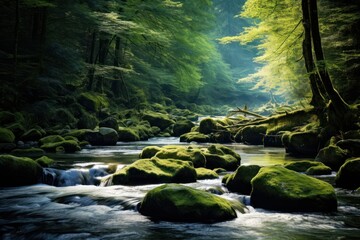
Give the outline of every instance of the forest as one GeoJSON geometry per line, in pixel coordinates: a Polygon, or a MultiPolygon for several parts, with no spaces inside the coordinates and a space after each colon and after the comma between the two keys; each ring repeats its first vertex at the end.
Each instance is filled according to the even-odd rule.
{"type": "Polygon", "coordinates": [[[340,1],[330,0],[195,0],[0,0],[0,237],[4,239],[217,239],[280,239],[289,238],[300,239],[357,238],[360,234],[360,4],[357,0],[340,1]]]}

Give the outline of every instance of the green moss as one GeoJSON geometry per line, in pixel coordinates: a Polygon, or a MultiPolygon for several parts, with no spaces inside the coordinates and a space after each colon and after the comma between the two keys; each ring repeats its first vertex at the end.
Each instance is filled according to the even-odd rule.
{"type": "Polygon", "coordinates": [[[148,146],[144,148],[140,154],[140,156],[139,156],[141,159],[150,158],[154,157],[158,151],[159,152],[161,149],[161,148],[157,146],[148,146]]]}
{"type": "Polygon", "coordinates": [[[325,165],[319,162],[313,161],[303,160],[305,161],[297,161],[285,164],[284,167],[290,170],[292,170],[298,172],[306,172],[309,168],[317,166],[321,167],[325,167],[325,165]]]}
{"type": "Polygon", "coordinates": [[[109,103],[106,97],[104,97],[104,96],[94,92],[84,92],[83,94],[82,92],[78,98],[78,102],[83,106],[87,109],[86,110],[93,112],[97,112],[100,111],[101,108],[107,108],[109,107],[109,103]]]}
{"type": "Polygon", "coordinates": [[[305,173],[308,175],[328,175],[332,173],[332,169],[331,168],[324,165],[320,166],[314,166],[307,169],[305,173]]]}
{"type": "Polygon", "coordinates": [[[153,126],[159,127],[162,130],[164,130],[174,124],[175,122],[169,118],[169,115],[165,114],[148,111],[147,113],[146,111],[142,117],[142,119],[147,121],[153,126]]]}
{"type": "Polygon", "coordinates": [[[27,149],[15,149],[11,151],[11,154],[16,156],[25,157],[38,158],[45,155],[45,151],[39,148],[29,148],[27,149]]]}
{"type": "Polygon", "coordinates": [[[71,140],[75,141],[79,143],[79,141],[76,137],[72,136],[66,136],[65,135],[64,140],[71,140]]]}
{"type": "Polygon", "coordinates": [[[330,145],[330,146],[324,148],[319,151],[315,159],[315,160],[320,162],[324,164],[332,169],[336,171],[337,170],[344,164],[346,159],[348,158],[348,154],[346,150],[344,150],[339,147],[334,145],[330,145]]]}
{"type": "Polygon", "coordinates": [[[156,188],[148,192],[140,204],[139,212],[144,215],[159,220],[190,222],[202,222],[209,223],[230,220],[236,217],[236,213],[229,201],[220,197],[204,191],[195,189],[185,186],[174,184],[168,184],[156,188]]]}
{"type": "Polygon", "coordinates": [[[236,192],[247,195],[250,195],[252,188],[251,184],[251,180],[257,175],[261,167],[257,165],[244,165],[246,166],[241,166],[233,173],[229,175],[225,175],[227,176],[223,182],[226,186],[231,192],[236,192]]]}
{"type": "Polygon", "coordinates": [[[0,155],[0,187],[8,187],[19,186],[30,185],[38,183],[42,176],[42,170],[41,166],[31,159],[23,157],[17,157],[10,155],[0,155]]]}
{"type": "Polygon", "coordinates": [[[4,128],[0,128],[0,143],[13,143],[15,140],[15,136],[11,130],[4,128]]]}
{"type": "Polygon", "coordinates": [[[217,173],[215,171],[204,168],[196,168],[195,171],[196,169],[197,178],[198,180],[209,179],[215,179],[219,177],[217,173]]]}
{"type": "Polygon", "coordinates": [[[94,131],[89,129],[76,129],[78,130],[73,130],[65,134],[64,133],[64,137],[68,136],[72,136],[77,138],[78,139],[80,140],[78,141],[83,141],[83,140],[87,141],[88,135],[92,133],[94,133],[94,131]]]}
{"type": "Polygon", "coordinates": [[[58,135],[51,135],[44,137],[39,140],[39,145],[42,145],[48,143],[60,142],[65,140],[62,136],[58,135]]]}
{"type": "Polygon", "coordinates": [[[335,183],[336,181],[336,186],[338,187],[355,190],[356,189],[360,187],[360,158],[356,158],[356,159],[349,160],[344,163],[340,168],[336,176],[335,183]]]}
{"type": "Polygon", "coordinates": [[[191,163],[183,161],[172,159],[160,159],[154,158],[152,159],[143,159],[135,161],[133,164],[129,165],[118,171],[110,177],[112,184],[119,185],[140,185],[144,184],[167,183],[181,183],[196,182],[196,172],[191,163]]]}
{"type": "Polygon", "coordinates": [[[266,133],[267,129],[267,125],[265,124],[261,125],[253,125],[244,127],[241,131],[241,142],[246,143],[244,144],[258,145],[262,145],[264,136],[266,133]]]}
{"type": "Polygon", "coordinates": [[[208,151],[212,154],[224,155],[227,154],[232,156],[240,162],[241,160],[241,156],[233,150],[230,148],[223,145],[215,144],[208,146],[208,151]]]}
{"type": "Polygon", "coordinates": [[[119,141],[129,142],[134,141],[139,141],[140,139],[139,135],[132,129],[130,128],[119,127],[118,131],[119,141]]]}
{"type": "Polygon", "coordinates": [[[46,156],[43,156],[35,160],[40,166],[45,167],[49,167],[54,164],[55,161],[52,159],[46,156]]]}
{"type": "Polygon", "coordinates": [[[203,153],[206,159],[206,168],[211,169],[219,168],[223,168],[229,171],[232,171],[236,169],[239,165],[239,161],[234,157],[232,155],[226,154],[223,155],[211,154],[205,152],[203,153]]]}
{"type": "Polygon", "coordinates": [[[202,152],[201,153],[200,149],[190,147],[176,146],[172,146],[167,148],[162,148],[161,151],[157,152],[155,156],[156,157],[162,159],[174,159],[192,162],[195,167],[205,167],[206,159],[202,152]]]}
{"type": "Polygon", "coordinates": [[[216,121],[210,118],[206,118],[200,121],[199,129],[199,132],[203,134],[209,134],[218,130],[218,125],[216,121]]]}
{"type": "Polygon", "coordinates": [[[178,120],[173,127],[173,130],[174,136],[181,136],[183,134],[190,132],[194,125],[190,120],[178,120]]]}
{"type": "Polygon", "coordinates": [[[63,140],[65,141],[50,143],[48,143],[41,145],[41,148],[46,151],[49,152],[65,151],[67,153],[73,153],[77,151],[80,151],[81,149],[77,141],[71,140],[63,140]]]}
{"type": "Polygon", "coordinates": [[[208,142],[210,141],[210,137],[207,135],[197,132],[190,132],[185,134],[184,134],[180,136],[180,142],[194,142],[203,143],[208,142]]]}
{"type": "Polygon", "coordinates": [[[334,189],[330,184],[315,178],[313,178],[279,166],[274,166],[261,168],[259,172],[251,181],[252,186],[251,199],[251,203],[254,207],[291,212],[296,211],[304,211],[308,212],[317,211],[336,211],[337,207],[337,201],[334,189]]]}
{"type": "Polygon", "coordinates": [[[42,138],[43,134],[42,135],[41,130],[34,128],[32,129],[31,129],[26,132],[21,136],[21,140],[26,141],[37,141],[42,138]]]}

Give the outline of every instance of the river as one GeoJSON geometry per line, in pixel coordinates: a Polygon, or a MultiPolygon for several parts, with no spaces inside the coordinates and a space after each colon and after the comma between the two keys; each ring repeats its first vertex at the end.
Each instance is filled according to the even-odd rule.
{"type": "MultiPolygon", "coordinates": [[[[138,240],[145,239],[360,239],[360,196],[343,189],[336,189],[339,202],[338,211],[331,213],[284,213],[252,208],[249,204],[249,197],[227,192],[221,185],[221,180],[203,180],[186,185],[199,189],[216,188],[223,188],[225,198],[237,199],[248,205],[249,212],[245,214],[239,214],[235,220],[212,224],[188,223],[172,223],[164,221],[154,222],[139,214],[136,209],[137,205],[148,191],[159,185],[131,186],[118,186],[104,187],[92,185],[77,184],[85,179],[90,180],[95,176],[101,175],[101,169],[111,164],[128,164],[136,160],[142,148],[149,145],[159,145],[180,144],[178,138],[155,138],[148,141],[129,143],[118,143],[117,146],[87,148],[76,154],[54,154],[50,155],[56,160],[56,168],[63,170],[65,180],[57,187],[44,184],[23,187],[9,188],[0,188],[0,239],[134,239],[138,240]]],[[[264,148],[260,146],[248,146],[240,144],[229,145],[242,156],[242,164],[272,165],[297,160],[286,155],[282,148],[264,148]]],[[[326,181],[333,182],[335,174],[322,177],[326,181]]]]}

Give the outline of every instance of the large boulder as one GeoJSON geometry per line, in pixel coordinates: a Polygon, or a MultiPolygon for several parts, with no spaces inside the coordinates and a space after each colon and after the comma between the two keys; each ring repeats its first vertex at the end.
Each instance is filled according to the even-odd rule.
{"type": "Polygon", "coordinates": [[[23,157],[17,157],[10,155],[0,155],[0,187],[10,187],[19,186],[30,185],[38,183],[41,179],[43,171],[40,165],[33,160],[29,158],[23,157]]]}
{"type": "Polygon", "coordinates": [[[144,159],[138,160],[131,164],[121,169],[112,175],[102,180],[107,185],[142,185],[146,184],[169,183],[187,183],[196,181],[196,172],[192,164],[189,162],[179,160],[169,159],[166,160],[153,158],[154,159],[144,159]]]}
{"type": "Polygon", "coordinates": [[[347,140],[342,140],[336,143],[336,146],[340,147],[342,149],[347,150],[350,155],[354,157],[360,157],[360,139],[345,139],[347,140]]]}
{"type": "Polygon", "coordinates": [[[317,155],[315,159],[315,160],[324,164],[332,169],[336,171],[344,164],[346,159],[348,158],[348,154],[346,150],[344,150],[337,146],[333,145],[328,145],[330,146],[321,149],[317,155]]]}
{"type": "Polygon", "coordinates": [[[207,135],[197,132],[188,132],[190,133],[186,133],[180,136],[180,142],[194,142],[203,143],[210,142],[210,137],[207,135]]]}
{"type": "Polygon", "coordinates": [[[173,120],[171,120],[167,114],[158,113],[150,111],[143,114],[142,119],[147,121],[153,126],[159,127],[162,130],[164,130],[169,127],[175,123],[173,120]]]}
{"type": "Polygon", "coordinates": [[[99,123],[99,127],[106,127],[111,128],[116,130],[119,129],[119,125],[117,119],[114,117],[110,116],[103,120],[99,123]]]}
{"type": "Polygon", "coordinates": [[[191,146],[186,147],[182,146],[169,146],[161,149],[161,151],[157,152],[155,156],[156,157],[162,159],[175,159],[185,161],[192,162],[195,168],[201,167],[205,167],[206,162],[206,158],[202,152],[199,148],[195,148],[191,146]]]}
{"type": "Polygon", "coordinates": [[[273,166],[269,167],[262,167],[259,172],[251,181],[252,186],[251,199],[251,204],[256,208],[261,208],[280,211],[292,212],[296,211],[313,212],[321,212],[336,211],[337,207],[337,201],[334,188],[328,183],[320,180],[285,168],[280,166],[273,166]]]}
{"type": "Polygon", "coordinates": [[[298,172],[305,173],[308,175],[327,175],[331,174],[332,170],[331,168],[320,162],[305,160],[301,161],[297,161],[285,164],[284,167],[290,170],[292,170],[298,172]]]}
{"type": "Polygon", "coordinates": [[[355,190],[356,189],[360,187],[360,158],[356,158],[356,159],[349,160],[345,162],[345,164],[341,166],[336,176],[335,183],[336,181],[336,186],[338,187],[355,190]]]}
{"type": "Polygon", "coordinates": [[[219,129],[218,125],[216,121],[210,118],[205,118],[200,121],[199,130],[199,132],[203,134],[209,134],[214,132],[218,130],[219,129]]]}
{"type": "Polygon", "coordinates": [[[241,131],[241,142],[252,145],[262,145],[263,143],[263,139],[265,135],[267,130],[267,126],[265,125],[251,125],[253,126],[248,126],[244,127],[241,131]]]}
{"type": "Polygon", "coordinates": [[[139,141],[140,139],[139,135],[132,129],[131,128],[119,127],[118,130],[118,141],[128,142],[135,141],[139,141]]]}
{"type": "Polygon", "coordinates": [[[256,176],[261,168],[260,166],[256,165],[243,165],[238,168],[235,172],[227,176],[224,181],[225,186],[227,187],[229,191],[233,192],[237,192],[241,194],[250,195],[252,188],[251,184],[251,180],[256,176]]]}
{"type": "Polygon", "coordinates": [[[23,157],[38,158],[44,156],[45,154],[44,150],[39,148],[27,148],[23,149],[16,149],[12,150],[10,154],[13,155],[21,157],[23,157]]]}
{"type": "Polygon", "coordinates": [[[318,147],[320,142],[319,140],[318,133],[313,131],[308,131],[306,132],[293,132],[295,133],[289,132],[285,133],[282,137],[282,141],[287,153],[288,153],[295,156],[301,156],[314,157],[317,155],[318,151],[318,147]]]}
{"type": "Polygon", "coordinates": [[[210,223],[229,220],[233,219],[237,217],[236,213],[230,202],[225,199],[207,192],[176,184],[167,184],[156,188],[148,192],[142,201],[139,208],[140,213],[155,220],[162,220],[180,222],[199,222],[210,223]]]}
{"type": "Polygon", "coordinates": [[[4,128],[0,128],[0,143],[14,143],[15,139],[15,136],[11,130],[4,128]]]}
{"type": "Polygon", "coordinates": [[[180,120],[176,122],[173,127],[173,132],[174,136],[181,136],[183,134],[190,132],[193,127],[195,126],[194,123],[189,120],[180,120]]]}
{"type": "Polygon", "coordinates": [[[96,146],[107,146],[116,145],[117,142],[119,137],[117,131],[111,128],[108,128],[102,127],[98,129],[100,130],[99,131],[87,133],[87,139],[86,139],[91,145],[96,146]]]}
{"type": "Polygon", "coordinates": [[[225,169],[229,171],[235,171],[240,164],[241,160],[241,156],[231,149],[225,146],[221,145],[212,145],[207,148],[207,149],[203,151],[203,153],[206,159],[206,168],[211,169],[221,168],[225,169]]]}
{"type": "Polygon", "coordinates": [[[51,135],[44,137],[39,140],[39,145],[42,145],[48,143],[60,142],[65,140],[62,136],[58,135],[51,135]]]}
{"type": "Polygon", "coordinates": [[[42,138],[43,134],[42,134],[41,130],[34,128],[32,129],[31,129],[24,133],[20,138],[22,141],[37,141],[42,138]]]}
{"type": "Polygon", "coordinates": [[[145,147],[142,151],[139,156],[142,159],[151,158],[155,156],[157,152],[161,151],[162,148],[161,148],[157,146],[149,146],[145,147]]]}

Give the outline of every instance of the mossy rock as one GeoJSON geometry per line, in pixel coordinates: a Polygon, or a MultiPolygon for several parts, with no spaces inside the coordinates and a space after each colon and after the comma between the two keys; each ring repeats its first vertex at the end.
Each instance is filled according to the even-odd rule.
{"type": "Polygon", "coordinates": [[[162,148],[161,151],[157,152],[155,156],[156,157],[162,159],[174,159],[192,162],[195,168],[201,167],[205,167],[206,161],[206,159],[200,149],[191,147],[176,146],[172,146],[167,148],[162,148]]]}
{"type": "Polygon", "coordinates": [[[160,129],[156,127],[154,127],[158,129],[159,130],[155,130],[156,134],[153,132],[153,127],[150,127],[150,125],[144,125],[140,124],[142,125],[138,125],[132,129],[138,134],[140,140],[147,140],[151,137],[153,137],[161,131],[160,129]]]}
{"type": "Polygon", "coordinates": [[[37,141],[42,138],[43,134],[42,135],[41,130],[34,128],[32,129],[31,129],[26,132],[22,135],[20,139],[23,141],[37,141]]]}
{"type": "Polygon", "coordinates": [[[321,166],[314,166],[307,169],[305,173],[308,175],[330,175],[332,173],[332,169],[330,167],[323,165],[324,166],[319,165],[321,166]]]}
{"type": "Polygon", "coordinates": [[[304,161],[296,161],[285,164],[284,167],[290,170],[292,170],[298,172],[306,172],[309,168],[317,166],[321,166],[323,167],[325,166],[323,163],[314,161],[306,160],[302,160],[304,161]]]}
{"type": "Polygon", "coordinates": [[[181,136],[183,134],[190,132],[193,127],[195,126],[194,123],[189,120],[180,120],[176,122],[173,127],[173,132],[174,136],[181,136]]]}
{"type": "Polygon", "coordinates": [[[110,116],[103,120],[99,123],[99,127],[106,127],[111,128],[117,130],[119,129],[119,125],[116,118],[112,116],[110,116]]]}
{"type": "Polygon", "coordinates": [[[58,135],[51,135],[44,137],[39,140],[39,144],[40,146],[47,143],[61,142],[65,140],[62,136],[58,135]]]}
{"type": "Polygon", "coordinates": [[[350,155],[353,157],[360,157],[360,139],[345,139],[347,140],[342,140],[336,143],[336,146],[340,147],[340,148],[348,151],[349,155],[350,155]]]}
{"type": "Polygon", "coordinates": [[[241,194],[248,195],[250,195],[252,188],[251,181],[258,173],[261,168],[260,166],[256,165],[243,165],[245,166],[240,166],[234,173],[227,175],[223,178],[223,182],[230,192],[237,192],[241,194]]]}
{"type": "Polygon", "coordinates": [[[196,172],[193,166],[190,162],[180,161],[182,160],[169,159],[163,160],[165,159],[152,158],[154,159],[144,159],[138,160],[131,164],[123,168],[107,178],[103,180],[108,183],[105,185],[142,185],[146,184],[169,183],[187,183],[196,181],[196,172]]]}
{"type": "Polygon", "coordinates": [[[317,155],[318,151],[318,147],[320,142],[319,140],[318,133],[313,131],[308,131],[306,132],[296,132],[292,133],[290,132],[286,132],[282,137],[282,142],[286,150],[286,152],[294,156],[299,156],[314,157],[317,155]]]}
{"type": "Polygon", "coordinates": [[[199,180],[210,179],[215,179],[219,178],[219,175],[214,171],[209,169],[203,168],[195,168],[197,176],[198,181],[199,180]]]}
{"type": "Polygon", "coordinates": [[[117,131],[111,128],[100,127],[98,131],[91,132],[87,134],[87,138],[86,139],[91,145],[96,146],[111,146],[116,145],[117,142],[119,138],[117,131]]]}
{"type": "Polygon", "coordinates": [[[203,143],[210,142],[210,137],[207,135],[197,132],[191,132],[184,134],[180,136],[180,142],[194,142],[203,143]]]}
{"type": "Polygon", "coordinates": [[[85,107],[85,109],[91,112],[99,112],[102,108],[106,108],[109,107],[109,103],[106,97],[103,96],[99,94],[92,92],[84,92],[83,94],[82,92],[78,98],[78,101],[81,105],[85,107]]]}
{"type": "Polygon", "coordinates": [[[72,136],[66,136],[65,135],[64,140],[71,140],[75,141],[79,143],[80,142],[76,137],[72,136]]]}
{"type": "Polygon", "coordinates": [[[12,131],[15,136],[16,139],[19,139],[25,132],[26,131],[24,127],[21,123],[17,122],[13,123],[9,125],[8,124],[6,128],[12,131]]]}
{"type": "Polygon", "coordinates": [[[76,127],[77,121],[78,121],[71,112],[67,109],[63,108],[58,108],[60,109],[56,109],[56,110],[51,117],[52,125],[54,125],[58,124],[61,126],[69,126],[72,128],[76,127]]]}
{"type": "Polygon", "coordinates": [[[239,165],[239,161],[234,157],[232,155],[226,154],[222,155],[212,154],[204,152],[205,153],[203,153],[206,159],[206,163],[205,167],[209,169],[222,168],[223,168],[229,171],[233,171],[236,170],[239,165]]]}
{"type": "Polygon", "coordinates": [[[64,137],[71,136],[75,137],[80,141],[88,141],[88,139],[92,137],[90,136],[95,133],[95,131],[88,129],[75,129],[77,130],[73,130],[63,135],[64,137]]]}
{"type": "Polygon", "coordinates": [[[140,139],[139,135],[132,129],[131,128],[119,127],[118,132],[118,141],[128,142],[135,141],[139,141],[140,139]]]}
{"type": "Polygon", "coordinates": [[[85,111],[82,111],[80,118],[79,116],[79,121],[77,123],[77,128],[80,129],[95,129],[98,124],[98,120],[95,115],[90,114],[85,111]]]}
{"type": "Polygon", "coordinates": [[[33,160],[29,158],[23,157],[17,157],[10,155],[0,155],[0,187],[10,187],[30,185],[38,183],[41,180],[43,171],[40,165],[33,160]]]}
{"type": "Polygon", "coordinates": [[[262,167],[259,172],[251,181],[252,186],[251,199],[251,204],[256,208],[261,208],[280,211],[291,212],[299,211],[306,212],[322,212],[337,211],[337,201],[334,188],[328,183],[320,180],[285,168],[280,166],[272,166],[270,167],[262,167]]]}
{"type": "Polygon", "coordinates": [[[349,160],[344,163],[340,168],[336,176],[335,182],[337,187],[345,188],[354,190],[360,187],[360,158],[356,158],[356,159],[349,160]]]}
{"type": "Polygon", "coordinates": [[[155,220],[162,220],[178,222],[199,222],[210,223],[224,221],[233,219],[237,217],[236,213],[230,202],[228,200],[204,191],[191,188],[186,186],[175,184],[166,184],[149,191],[140,204],[139,211],[142,215],[148,216],[155,220]]]}
{"type": "Polygon", "coordinates": [[[153,126],[159,127],[162,130],[164,130],[174,124],[175,123],[172,119],[171,120],[167,114],[158,113],[149,111],[143,114],[142,119],[147,121],[153,126]]]}
{"type": "Polygon", "coordinates": [[[77,151],[80,151],[81,149],[77,141],[71,140],[63,140],[65,141],[50,143],[48,143],[41,145],[40,149],[41,148],[47,152],[54,152],[63,151],[67,153],[73,153],[77,151]]]}
{"type": "Polygon", "coordinates": [[[16,117],[15,114],[12,113],[8,111],[0,111],[0,126],[2,126],[12,123],[16,121],[16,117]]]}
{"type": "Polygon", "coordinates": [[[200,121],[199,130],[199,132],[203,134],[209,134],[214,132],[218,130],[219,129],[218,126],[217,122],[214,119],[210,118],[205,118],[200,121]]]}
{"type": "Polygon", "coordinates": [[[38,158],[35,160],[40,166],[45,168],[48,167],[49,167],[54,164],[55,161],[52,159],[46,156],[41,156],[43,157],[38,158]]]}
{"type": "Polygon", "coordinates": [[[161,151],[161,148],[157,146],[148,146],[146,147],[142,150],[142,151],[139,156],[142,159],[151,158],[155,156],[157,152],[161,151]]]}
{"type": "Polygon", "coordinates": [[[15,149],[11,151],[11,155],[20,156],[18,157],[23,157],[38,158],[44,156],[45,154],[44,150],[39,148],[30,148],[26,149],[15,149]]]}
{"type": "Polygon", "coordinates": [[[275,135],[265,135],[263,141],[264,147],[283,147],[283,144],[281,140],[282,138],[282,134],[277,134],[275,135]]]}
{"type": "Polygon", "coordinates": [[[337,171],[345,162],[345,161],[348,157],[348,152],[344,150],[339,147],[334,145],[330,145],[330,146],[324,148],[320,150],[315,159],[315,160],[324,164],[329,167],[335,171],[337,171]]]}
{"type": "Polygon", "coordinates": [[[221,130],[210,134],[210,142],[219,143],[229,143],[233,142],[232,137],[232,135],[230,131],[226,130],[221,130]]]}
{"type": "Polygon", "coordinates": [[[263,143],[263,139],[265,135],[267,130],[267,126],[265,125],[250,125],[252,126],[247,126],[241,129],[241,142],[252,145],[262,145],[263,143]]]}
{"type": "Polygon", "coordinates": [[[14,143],[15,139],[15,136],[11,130],[4,128],[0,128],[0,143],[14,143]]]}
{"type": "Polygon", "coordinates": [[[227,154],[232,156],[239,161],[239,165],[242,157],[232,149],[226,146],[218,144],[212,144],[214,145],[210,145],[207,149],[211,154],[225,155],[227,154]]]}

